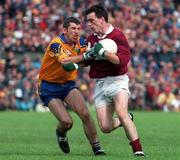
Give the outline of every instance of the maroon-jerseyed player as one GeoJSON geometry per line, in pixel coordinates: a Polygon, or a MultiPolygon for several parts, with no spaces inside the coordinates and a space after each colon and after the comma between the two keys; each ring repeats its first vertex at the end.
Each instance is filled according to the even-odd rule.
{"type": "MultiPolygon", "coordinates": [[[[87,23],[93,33],[93,34],[86,39],[94,47],[82,55],[81,56],[73,57],[70,59],[63,62],[64,63],[71,62],[70,67],[74,63],[82,62],[84,58],[85,63],[90,64],[90,70],[89,74],[90,78],[94,78],[96,82],[95,87],[95,91],[94,95],[96,111],[97,118],[99,126],[102,132],[109,133],[122,125],[132,148],[134,155],[144,157],[144,154],[136,128],[135,124],[132,120],[133,118],[132,114],[128,113],[128,99],[130,94],[128,85],[129,83],[129,79],[127,75],[127,66],[130,59],[130,49],[127,41],[123,33],[119,30],[114,28],[108,21],[108,14],[104,7],[100,5],[94,5],[86,10],[85,14],[86,14],[87,23]],[[101,39],[109,38],[115,41],[118,47],[117,54],[111,53],[107,51],[103,48],[102,44],[98,43],[101,39]],[[113,113],[117,113],[117,117],[113,118],[113,113]]],[[[73,67],[68,68],[74,69],[73,67]]]]}

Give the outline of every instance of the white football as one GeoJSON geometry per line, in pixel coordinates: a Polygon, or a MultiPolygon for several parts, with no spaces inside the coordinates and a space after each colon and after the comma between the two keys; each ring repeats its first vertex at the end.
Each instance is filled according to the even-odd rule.
{"type": "Polygon", "coordinates": [[[99,43],[101,43],[105,49],[106,50],[111,53],[112,53],[116,54],[117,52],[117,45],[115,41],[111,39],[107,38],[106,39],[100,40],[99,43]]]}

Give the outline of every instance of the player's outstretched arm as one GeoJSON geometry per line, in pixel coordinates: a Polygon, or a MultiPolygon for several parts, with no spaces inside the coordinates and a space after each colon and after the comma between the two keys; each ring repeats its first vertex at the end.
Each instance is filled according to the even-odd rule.
{"type": "Polygon", "coordinates": [[[78,56],[67,57],[61,60],[61,64],[73,63],[77,63],[85,61],[84,60],[83,55],[76,55],[78,56]]]}
{"type": "Polygon", "coordinates": [[[61,64],[74,63],[79,63],[87,60],[91,60],[94,59],[94,53],[95,55],[94,50],[93,48],[85,52],[81,55],[74,56],[63,58],[65,59],[61,60],[61,64]]]}

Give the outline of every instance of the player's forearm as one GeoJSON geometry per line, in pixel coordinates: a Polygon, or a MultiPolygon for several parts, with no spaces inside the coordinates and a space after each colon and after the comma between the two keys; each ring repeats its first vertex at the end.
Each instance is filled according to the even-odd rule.
{"type": "Polygon", "coordinates": [[[116,55],[112,53],[108,53],[110,52],[106,53],[107,51],[104,53],[104,58],[109,61],[113,63],[114,64],[119,64],[120,62],[119,57],[116,55]]]}
{"type": "Polygon", "coordinates": [[[84,61],[84,59],[82,55],[77,55],[79,56],[75,56],[64,58],[65,59],[61,60],[61,64],[74,63],[78,63],[84,61]]]}

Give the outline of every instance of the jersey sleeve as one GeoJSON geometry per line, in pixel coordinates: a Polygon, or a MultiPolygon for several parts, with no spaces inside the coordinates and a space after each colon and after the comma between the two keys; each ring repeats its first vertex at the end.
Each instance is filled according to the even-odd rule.
{"type": "Polygon", "coordinates": [[[50,43],[48,48],[49,50],[49,52],[48,52],[51,57],[57,58],[57,59],[60,63],[61,61],[62,60],[67,57],[69,57],[67,53],[66,54],[64,47],[63,49],[63,44],[59,42],[59,39],[58,38],[54,38],[50,43]]]}

